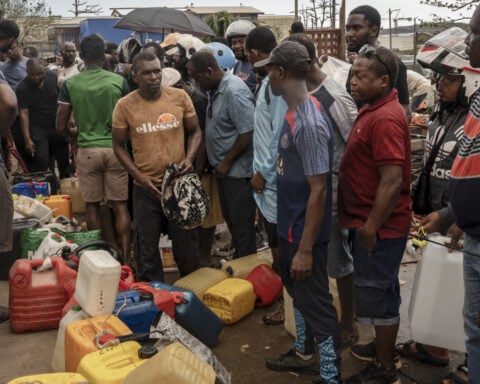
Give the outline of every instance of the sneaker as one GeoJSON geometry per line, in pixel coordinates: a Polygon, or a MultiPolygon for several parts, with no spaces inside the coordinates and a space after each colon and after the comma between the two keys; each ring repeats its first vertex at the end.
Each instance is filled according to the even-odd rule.
{"type": "Polygon", "coordinates": [[[225,259],[229,260],[233,259],[233,254],[234,256],[235,249],[231,243],[228,244],[224,246],[216,249],[215,250],[214,252],[216,256],[227,258],[225,259]]]}
{"type": "Polygon", "coordinates": [[[368,365],[368,366],[358,373],[350,377],[343,382],[346,384],[400,384],[400,380],[397,369],[393,366],[389,368],[385,367],[381,362],[374,361],[368,365]]]}
{"type": "MultiPolygon", "coordinates": [[[[375,346],[375,340],[374,340],[366,344],[357,344],[352,346],[350,350],[353,356],[358,359],[362,361],[370,362],[374,362],[376,353],[375,346]]],[[[394,356],[393,361],[397,370],[401,368],[402,364],[400,360],[399,355],[396,350],[394,356]]]]}
{"type": "Polygon", "coordinates": [[[0,323],[5,321],[8,320],[9,316],[9,312],[7,307],[1,306],[0,307],[0,323]]]}
{"type": "Polygon", "coordinates": [[[259,252],[268,248],[268,243],[266,235],[263,231],[257,231],[256,234],[256,244],[257,252],[259,252]]]}
{"type": "Polygon", "coordinates": [[[300,373],[311,374],[319,374],[320,364],[317,355],[312,356],[309,360],[304,360],[296,353],[295,349],[291,349],[290,351],[277,357],[270,358],[266,359],[266,364],[267,368],[277,371],[292,371],[300,373]]]}

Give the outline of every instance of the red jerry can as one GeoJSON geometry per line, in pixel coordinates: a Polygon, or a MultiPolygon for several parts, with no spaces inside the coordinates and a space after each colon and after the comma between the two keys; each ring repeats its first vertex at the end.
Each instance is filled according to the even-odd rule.
{"type": "Polygon", "coordinates": [[[281,279],[270,267],[264,264],[261,264],[256,267],[246,276],[246,280],[250,281],[253,284],[255,293],[257,298],[255,306],[260,307],[268,306],[280,296],[283,287],[281,279]]]}

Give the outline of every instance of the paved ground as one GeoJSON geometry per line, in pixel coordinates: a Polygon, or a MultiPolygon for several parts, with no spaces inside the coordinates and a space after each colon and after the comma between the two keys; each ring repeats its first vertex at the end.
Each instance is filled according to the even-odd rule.
{"type": "MultiPolygon", "coordinates": [[[[270,310],[269,308],[257,309],[250,315],[235,325],[225,326],[220,336],[217,344],[213,349],[219,359],[232,374],[232,384],[274,383],[278,384],[307,383],[315,378],[311,376],[300,376],[290,373],[280,373],[271,371],[264,366],[264,359],[287,351],[292,346],[293,338],[287,334],[282,326],[265,326],[262,321],[262,316],[270,310]]],[[[56,330],[16,334],[11,331],[8,321],[0,324],[0,338],[2,345],[0,349],[0,383],[6,383],[13,378],[29,374],[34,374],[50,372],[50,364],[56,337],[56,330]]],[[[444,368],[436,368],[404,359],[401,372],[402,383],[437,384],[454,367],[462,362],[462,355],[454,352],[450,367],[444,368]]],[[[407,314],[411,286],[415,270],[415,264],[407,264],[401,267],[400,279],[406,282],[401,288],[403,300],[402,309],[402,321],[398,341],[406,341],[410,336],[407,314]]],[[[345,378],[364,367],[361,363],[352,358],[348,350],[343,353],[343,363],[342,372],[345,378]]],[[[8,282],[0,281],[0,305],[8,305],[8,282]]],[[[368,341],[372,336],[371,329],[367,327],[361,327],[361,341],[368,341]]],[[[176,273],[169,273],[167,278],[170,283],[176,279],[176,273]]]]}

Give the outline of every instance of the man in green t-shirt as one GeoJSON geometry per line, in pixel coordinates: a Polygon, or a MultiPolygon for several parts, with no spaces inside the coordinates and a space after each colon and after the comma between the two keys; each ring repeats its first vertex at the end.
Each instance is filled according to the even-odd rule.
{"type": "Polygon", "coordinates": [[[129,92],[127,84],[123,77],[102,69],[104,60],[105,44],[103,40],[96,35],[89,35],[80,43],[80,57],[84,60],[85,70],[65,81],[60,91],[56,125],[57,132],[66,135],[77,135],[78,151],[76,155],[77,172],[80,184],[80,190],[85,201],[87,209],[86,214],[87,226],[89,230],[100,228],[100,203],[106,200],[110,201],[113,208],[115,220],[115,229],[120,238],[123,260],[127,259],[130,251],[131,233],[131,220],[126,203],[128,196],[128,175],[113,153],[112,144],[112,112],[118,100],[129,92]],[[73,110],[76,119],[78,130],[68,128],[69,115],[73,110]]]}

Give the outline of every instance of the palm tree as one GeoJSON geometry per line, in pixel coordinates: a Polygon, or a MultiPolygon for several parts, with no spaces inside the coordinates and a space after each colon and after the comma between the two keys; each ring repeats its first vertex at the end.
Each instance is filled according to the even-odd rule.
{"type": "Polygon", "coordinates": [[[213,31],[217,37],[223,37],[227,28],[229,24],[235,20],[235,19],[231,14],[226,11],[221,11],[207,17],[205,21],[210,27],[213,31]]]}

